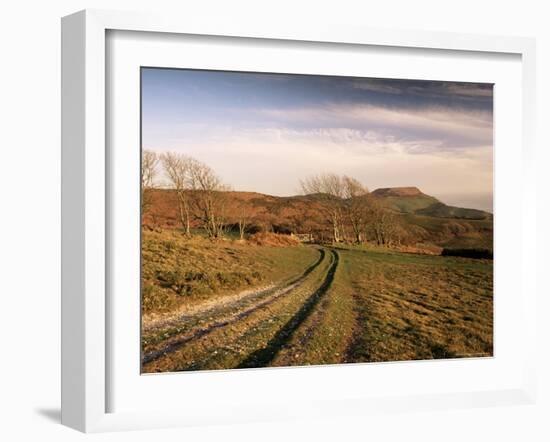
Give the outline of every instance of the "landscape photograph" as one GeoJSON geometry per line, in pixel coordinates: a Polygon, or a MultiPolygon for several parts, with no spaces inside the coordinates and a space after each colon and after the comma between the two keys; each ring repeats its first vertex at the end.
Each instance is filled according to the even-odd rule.
{"type": "Polygon", "coordinates": [[[218,71],[143,67],[141,71],[141,373],[146,374],[188,371],[493,357],[493,84],[482,83],[291,74],[218,71]]]}

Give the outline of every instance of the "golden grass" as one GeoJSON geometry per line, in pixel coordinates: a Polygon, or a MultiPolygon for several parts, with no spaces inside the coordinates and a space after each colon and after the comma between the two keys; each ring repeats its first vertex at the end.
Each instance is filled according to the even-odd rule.
{"type": "Polygon", "coordinates": [[[168,313],[182,305],[189,305],[244,290],[280,282],[297,273],[316,258],[318,254],[315,250],[299,245],[280,247],[260,247],[234,240],[224,240],[214,241],[198,236],[187,238],[176,230],[152,231],[144,229],[142,233],[142,311],[144,315],[168,313]]]}
{"type": "MultiPolygon", "coordinates": [[[[146,329],[142,342],[144,353],[157,355],[142,367],[145,372],[325,364],[489,356],[493,354],[493,260],[420,255],[370,247],[344,246],[320,248],[316,246],[266,247],[233,241],[212,242],[203,238],[186,239],[174,232],[149,232],[144,235],[144,285],[152,284],[178,301],[166,310],[172,313],[183,305],[208,305],[209,309],[192,309],[178,322],[178,315],[165,325],[146,329]],[[206,273],[209,277],[190,282],[190,288],[178,293],[179,287],[165,287],[158,277],[165,270],[206,273]],[[264,287],[270,284],[274,287],[256,291],[250,295],[240,296],[241,291],[250,287],[264,287]],[[225,281],[216,276],[216,284],[210,284],[211,277],[220,273],[239,276],[225,281]]],[[[152,309],[146,314],[151,315],[159,310],[152,309]]]]}
{"type": "Polygon", "coordinates": [[[491,356],[493,351],[493,268],[491,260],[478,260],[444,257],[399,257],[393,254],[353,251],[348,253],[348,259],[353,262],[350,280],[353,286],[358,315],[354,341],[349,350],[348,362],[408,360],[461,357],[491,356]]]}
{"type": "MultiPolygon", "coordinates": [[[[179,371],[185,370],[230,368],[239,366],[245,363],[254,365],[250,358],[251,354],[266,347],[280,329],[285,326],[308,299],[311,294],[319,285],[330,264],[326,256],[317,268],[311,272],[305,282],[292,291],[292,296],[283,296],[255,310],[238,321],[232,322],[222,327],[214,328],[208,333],[200,336],[151,362],[144,364],[143,371],[148,372],[179,371]]],[[[218,314],[206,315],[198,321],[198,326],[207,327],[209,323],[214,323],[226,317],[228,311],[222,311],[218,314]]],[[[165,345],[165,341],[161,340],[152,345],[144,344],[144,352],[150,352],[165,345]]],[[[155,330],[152,334],[144,336],[146,340],[153,341],[152,337],[165,332],[155,330]]],[[[236,314],[250,306],[239,304],[234,309],[236,314]]]]}

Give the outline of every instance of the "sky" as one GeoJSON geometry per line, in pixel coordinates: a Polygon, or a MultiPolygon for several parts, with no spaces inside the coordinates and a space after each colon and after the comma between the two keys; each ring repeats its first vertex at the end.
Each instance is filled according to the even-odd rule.
{"type": "Polygon", "coordinates": [[[209,165],[233,190],[258,192],[272,195],[287,196],[300,194],[300,179],[320,173],[346,174],[358,179],[371,190],[381,187],[414,186],[448,204],[492,211],[493,183],[493,88],[490,84],[388,79],[149,68],[142,68],[142,148],[159,152],[170,151],[185,153],[209,165]]]}

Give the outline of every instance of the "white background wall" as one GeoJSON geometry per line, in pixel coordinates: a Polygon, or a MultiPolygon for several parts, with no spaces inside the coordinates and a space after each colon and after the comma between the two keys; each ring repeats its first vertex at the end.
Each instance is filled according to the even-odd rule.
{"type": "MultiPolygon", "coordinates": [[[[543,1],[478,1],[464,0],[449,2],[423,0],[378,2],[342,0],[328,2],[280,0],[269,2],[240,0],[191,2],[162,0],[71,0],[43,1],[21,0],[2,3],[0,7],[0,260],[0,438],[4,440],[82,440],[86,436],[59,426],[60,285],[60,17],[83,8],[166,11],[179,14],[217,15],[232,20],[292,21],[360,24],[373,27],[416,29],[533,36],[538,38],[538,119],[539,240],[539,284],[541,293],[550,294],[546,277],[548,237],[541,226],[550,225],[548,208],[544,205],[549,189],[548,156],[549,138],[546,128],[550,121],[550,15],[543,1]]],[[[165,440],[328,440],[481,440],[517,441],[549,440],[550,392],[549,326],[547,320],[550,304],[544,297],[539,305],[540,391],[539,403],[533,406],[369,416],[362,419],[223,427],[95,435],[94,440],[116,441],[165,440]]]]}

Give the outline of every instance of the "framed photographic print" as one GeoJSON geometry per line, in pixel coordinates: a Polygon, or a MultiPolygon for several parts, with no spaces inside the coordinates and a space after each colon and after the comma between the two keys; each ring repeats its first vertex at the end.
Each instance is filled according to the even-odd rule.
{"type": "Polygon", "coordinates": [[[142,211],[141,269],[142,373],[460,358],[493,356],[493,84],[332,76],[192,70],[141,67],[142,211]],[[370,191],[372,181],[382,185],[370,191]]]}
{"type": "Polygon", "coordinates": [[[191,22],[125,13],[86,10],[63,19],[63,366],[62,419],[65,424],[83,431],[239,422],[430,408],[479,406],[532,402],[535,389],[532,341],[536,292],[533,274],[534,203],[529,188],[532,159],[534,90],[534,43],[530,39],[340,28],[276,28],[191,22]]]}

